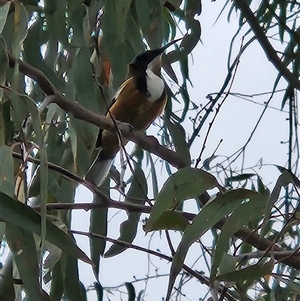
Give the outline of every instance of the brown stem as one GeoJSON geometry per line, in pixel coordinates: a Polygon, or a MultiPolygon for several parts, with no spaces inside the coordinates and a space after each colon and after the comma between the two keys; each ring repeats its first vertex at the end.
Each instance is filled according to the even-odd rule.
{"type": "Polygon", "coordinates": [[[269,41],[265,34],[263,29],[260,25],[255,16],[250,8],[248,3],[244,0],[235,0],[235,6],[240,9],[240,10],[245,17],[247,21],[254,33],[258,41],[262,47],[266,55],[278,71],[287,81],[290,85],[296,89],[300,90],[300,82],[297,76],[291,72],[289,70],[287,67],[280,59],[277,55],[275,50],[269,41]]]}

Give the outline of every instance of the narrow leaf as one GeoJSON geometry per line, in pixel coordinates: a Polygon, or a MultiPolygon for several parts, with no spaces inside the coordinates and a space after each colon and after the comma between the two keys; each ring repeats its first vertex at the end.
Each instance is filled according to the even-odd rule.
{"type": "Polygon", "coordinates": [[[187,199],[191,199],[200,195],[205,191],[214,187],[219,187],[219,185],[214,177],[208,173],[202,170],[186,167],[171,175],[164,185],[157,197],[156,201],[146,225],[145,231],[152,229],[154,223],[160,216],[164,212],[169,209],[174,209],[181,202],[187,199]]]}
{"type": "Polygon", "coordinates": [[[282,167],[278,166],[277,167],[282,173],[278,178],[274,187],[268,199],[265,209],[265,216],[262,228],[262,234],[263,236],[266,232],[266,226],[270,218],[272,208],[278,199],[282,187],[286,186],[291,183],[293,183],[297,186],[300,187],[300,182],[298,178],[290,171],[282,167]]]}
{"type": "Polygon", "coordinates": [[[11,5],[10,1],[7,1],[7,2],[0,6],[0,34],[1,34],[5,24],[9,10],[10,6],[10,3],[11,5]]]}
{"type": "Polygon", "coordinates": [[[135,289],[132,283],[126,282],[125,281],[125,285],[128,293],[128,301],[134,301],[136,297],[135,289]]]}
{"type": "Polygon", "coordinates": [[[192,224],[187,227],[184,233],[181,241],[177,249],[174,257],[171,268],[168,288],[166,300],[169,300],[173,286],[175,282],[176,278],[180,271],[184,262],[185,257],[187,253],[189,247],[194,241],[202,236],[206,231],[212,227],[224,216],[228,214],[234,210],[243,200],[255,197],[258,194],[250,190],[243,189],[239,189],[224,193],[219,195],[212,201],[207,203],[200,212],[194,219],[192,224]]]}
{"type": "Polygon", "coordinates": [[[8,243],[11,251],[12,251],[14,260],[16,264],[27,295],[32,300],[50,301],[49,297],[46,293],[41,290],[39,283],[39,274],[38,261],[36,249],[36,245],[32,233],[17,226],[11,223],[6,223],[6,234],[8,243]]]}
{"type": "MultiPolygon", "coordinates": [[[[144,205],[147,195],[147,182],[143,171],[139,165],[135,163],[135,168],[132,183],[126,197],[125,202],[129,202],[135,204],[144,205]]],[[[129,243],[130,245],[133,241],[136,236],[138,228],[138,224],[140,220],[140,216],[141,214],[137,212],[132,212],[127,212],[128,218],[121,224],[120,229],[120,235],[118,239],[119,240],[129,243]]],[[[121,253],[128,248],[117,244],[113,244],[107,252],[106,251],[105,257],[111,257],[121,253]]]]}
{"type": "Polygon", "coordinates": [[[0,169],[0,191],[11,197],[15,196],[14,195],[14,176],[13,172],[14,170],[12,154],[12,149],[6,145],[2,145],[1,147],[0,145],[0,164],[1,168],[0,169]]]}
{"type": "Polygon", "coordinates": [[[240,270],[223,274],[220,275],[216,277],[217,280],[222,281],[227,281],[242,282],[246,280],[256,280],[260,278],[270,274],[272,271],[274,266],[274,262],[275,261],[271,260],[265,264],[261,264],[261,263],[251,266],[245,268],[240,270]]]}
{"type": "Polygon", "coordinates": [[[252,198],[247,202],[241,205],[227,218],[222,230],[221,234],[219,238],[213,258],[213,261],[210,278],[212,284],[215,280],[215,276],[217,273],[217,269],[221,262],[223,255],[228,249],[230,239],[233,234],[244,225],[246,225],[252,221],[258,219],[263,216],[266,200],[267,199],[257,194],[257,197],[252,198]]]}
{"type": "MultiPolygon", "coordinates": [[[[107,234],[107,220],[108,208],[97,208],[92,210],[90,215],[90,219],[89,232],[95,234],[106,236],[107,234]]],[[[90,249],[91,257],[93,264],[93,269],[97,280],[99,276],[100,258],[104,253],[106,242],[105,240],[93,237],[89,237],[90,245],[90,249]]],[[[93,203],[98,203],[102,202],[101,198],[95,194],[93,198],[93,203]]],[[[108,183],[104,183],[105,190],[103,191],[105,195],[109,195],[108,183]]]]}
{"type": "MultiPolygon", "coordinates": [[[[39,235],[41,234],[41,219],[40,215],[31,208],[11,198],[4,193],[0,192],[0,204],[1,208],[0,213],[0,219],[12,223],[39,235]]],[[[86,255],[70,238],[67,234],[58,228],[52,223],[48,220],[46,220],[46,226],[47,230],[46,235],[46,240],[47,240],[60,248],[64,252],[76,258],[83,260],[84,262],[91,263],[90,259],[86,255]]]]}

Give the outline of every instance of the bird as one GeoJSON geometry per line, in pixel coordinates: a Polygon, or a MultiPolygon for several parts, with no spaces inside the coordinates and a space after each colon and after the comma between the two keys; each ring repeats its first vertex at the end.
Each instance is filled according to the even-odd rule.
{"type": "MultiPolygon", "coordinates": [[[[135,131],[145,131],[157,117],[160,116],[167,102],[167,96],[166,85],[160,73],[161,65],[161,57],[166,49],[177,42],[182,39],[177,39],[170,42],[164,46],[156,49],[143,51],[139,54],[129,63],[127,79],[123,82],[117,90],[112,100],[111,105],[106,114],[106,116],[121,122],[130,124],[135,131]]],[[[84,179],[99,187],[107,177],[113,163],[113,161],[120,148],[120,142],[124,145],[129,141],[124,138],[120,141],[118,134],[107,130],[99,129],[95,147],[98,151],[97,156],[88,169],[84,179]]]]}

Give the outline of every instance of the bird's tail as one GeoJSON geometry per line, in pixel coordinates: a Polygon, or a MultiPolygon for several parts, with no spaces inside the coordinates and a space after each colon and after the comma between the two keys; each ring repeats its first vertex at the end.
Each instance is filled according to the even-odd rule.
{"type": "Polygon", "coordinates": [[[101,185],[107,177],[112,165],[113,161],[113,159],[102,159],[99,157],[97,157],[88,170],[85,176],[85,179],[90,182],[97,186],[101,185]]]}

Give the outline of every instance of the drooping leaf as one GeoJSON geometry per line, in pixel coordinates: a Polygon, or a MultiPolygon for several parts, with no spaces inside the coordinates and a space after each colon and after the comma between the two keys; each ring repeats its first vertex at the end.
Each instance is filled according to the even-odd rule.
{"type": "Polygon", "coordinates": [[[153,221],[152,227],[151,229],[147,229],[147,231],[168,230],[178,230],[183,232],[189,224],[187,220],[180,212],[170,211],[166,211],[160,215],[158,219],[156,219],[154,223],[153,221]]]}
{"type": "Polygon", "coordinates": [[[185,138],[185,132],[183,127],[178,123],[174,123],[170,121],[166,120],[166,124],[168,129],[170,132],[176,151],[176,153],[180,155],[182,159],[184,159],[187,165],[188,166],[189,166],[191,162],[191,158],[189,148],[185,138]]]}
{"type": "Polygon", "coordinates": [[[6,145],[2,145],[1,147],[0,145],[0,164],[1,168],[0,169],[0,191],[9,196],[12,197],[14,196],[14,170],[12,154],[12,149],[6,145]]]}
{"type": "Polygon", "coordinates": [[[274,265],[274,261],[270,259],[267,263],[261,264],[261,263],[251,266],[245,268],[240,270],[235,271],[222,274],[216,277],[217,280],[222,281],[232,281],[237,282],[242,281],[259,279],[260,278],[270,274],[272,272],[274,265]]]}
{"type": "Polygon", "coordinates": [[[9,254],[5,261],[5,262],[1,269],[0,280],[0,300],[6,301],[15,300],[15,294],[13,278],[13,258],[12,254],[9,254]]]}
{"type": "MultiPolygon", "coordinates": [[[[108,212],[108,208],[97,208],[93,209],[90,215],[90,219],[89,232],[95,234],[106,236],[107,232],[108,223],[107,218],[108,212]]],[[[97,280],[99,276],[100,258],[104,253],[106,244],[106,240],[101,239],[93,237],[89,237],[90,245],[90,249],[91,257],[93,264],[94,273],[97,280]]],[[[109,195],[108,182],[107,180],[103,186],[103,192],[105,195],[109,195]]],[[[94,195],[93,199],[93,203],[101,203],[102,201],[98,195],[94,195]]]]}
{"type": "Polygon", "coordinates": [[[257,197],[257,193],[250,190],[242,189],[234,190],[219,195],[205,205],[197,216],[193,219],[193,223],[187,227],[182,237],[182,239],[177,249],[174,257],[172,263],[169,280],[167,295],[166,300],[169,300],[175,280],[181,269],[189,247],[194,241],[202,236],[206,231],[212,227],[224,216],[235,210],[245,199],[249,199],[257,197]]]}
{"type": "MultiPolygon", "coordinates": [[[[129,202],[135,204],[144,205],[147,197],[147,182],[144,173],[139,164],[135,164],[135,167],[133,176],[133,180],[129,190],[127,194],[125,202],[129,202]]],[[[137,233],[138,229],[138,225],[140,218],[141,213],[137,212],[132,212],[127,212],[128,217],[127,220],[122,223],[120,227],[120,235],[118,240],[124,241],[128,243],[132,243],[137,233]]],[[[121,253],[127,249],[126,247],[117,244],[113,244],[110,248],[105,254],[105,257],[111,257],[121,253]]]]}
{"type": "Polygon", "coordinates": [[[296,186],[300,187],[300,182],[298,178],[290,171],[280,166],[276,166],[282,173],[278,178],[274,187],[269,197],[265,208],[265,212],[262,230],[262,234],[263,236],[266,232],[266,226],[269,220],[271,213],[272,208],[278,199],[282,187],[286,186],[290,183],[294,183],[296,186]]]}
{"type": "Polygon", "coordinates": [[[188,14],[193,16],[197,14],[198,15],[200,15],[202,11],[202,5],[201,0],[189,0],[185,1],[185,10],[186,14],[188,14]]]}
{"type": "Polygon", "coordinates": [[[128,301],[134,301],[136,297],[136,294],[135,289],[132,283],[126,282],[125,281],[125,285],[128,293],[128,301]]]}
{"type": "Polygon", "coordinates": [[[95,290],[97,294],[97,301],[103,301],[103,288],[101,284],[97,282],[95,282],[94,285],[93,284],[95,290]]]}
{"type": "Polygon", "coordinates": [[[145,231],[152,229],[153,224],[160,216],[162,214],[169,209],[177,208],[175,207],[184,200],[196,197],[200,195],[205,191],[214,187],[219,187],[219,186],[215,178],[211,175],[203,170],[186,167],[186,168],[181,169],[177,172],[169,177],[169,178],[165,183],[162,189],[158,195],[154,206],[151,212],[150,217],[146,224],[145,231]]]}
{"type": "Polygon", "coordinates": [[[148,26],[148,28],[143,30],[143,33],[146,38],[149,45],[151,49],[154,49],[160,47],[163,40],[164,34],[163,30],[162,7],[160,1],[161,0],[147,0],[148,2],[149,10],[150,26],[148,26]]]}
{"type": "Polygon", "coordinates": [[[79,278],[78,263],[77,258],[64,256],[62,259],[64,263],[66,266],[65,287],[65,294],[68,299],[68,300],[77,301],[87,301],[86,290],[84,286],[80,281],[79,278]]]}
{"type": "Polygon", "coordinates": [[[53,269],[52,274],[51,285],[50,296],[53,301],[60,301],[62,296],[63,296],[64,286],[64,274],[62,270],[61,260],[60,262],[57,262],[53,269]]]}
{"type": "Polygon", "coordinates": [[[12,251],[14,260],[16,264],[27,295],[32,300],[51,301],[50,297],[40,288],[39,281],[39,276],[38,259],[36,249],[36,245],[32,233],[12,223],[7,222],[6,227],[6,234],[8,243],[11,251],[12,251]]]}
{"type": "Polygon", "coordinates": [[[124,39],[126,24],[126,18],[127,18],[131,3],[131,0],[119,0],[115,1],[106,1],[104,8],[104,13],[102,18],[103,38],[103,47],[105,47],[105,53],[108,54],[110,59],[113,73],[113,85],[116,89],[125,78],[127,71],[127,66],[125,58],[126,49],[126,45],[124,39]],[[110,25],[114,23],[114,26],[110,25]]]}
{"type": "MultiPolygon", "coordinates": [[[[8,68],[8,57],[6,51],[7,51],[6,47],[5,42],[1,36],[0,37],[0,67],[1,65],[0,74],[0,85],[3,85],[5,82],[7,75],[6,75],[8,68]]],[[[2,88],[1,87],[0,90],[0,104],[3,100],[2,98],[3,92],[2,88]]],[[[0,145],[3,144],[1,141],[3,139],[0,139],[0,145]]],[[[4,137],[4,134],[1,134],[1,131],[0,134],[0,135],[4,137]]],[[[0,8],[0,16],[1,14],[1,6],[0,8]]],[[[3,122],[2,120],[1,123],[3,122]]]]}
{"type": "Polygon", "coordinates": [[[213,263],[211,269],[210,279],[212,283],[213,282],[217,273],[217,269],[223,257],[223,255],[228,249],[230,239],[233,234],[244,225],[246,225],[252,221],[258,219],[263,216],[263,214],[267,198],[262,196],[258,195],[252,198],[247,202],[239,206],[226,220],[219,238],[213,258],[213,263]]]}
{"type": "Polygon", "coordinates": [[[28,14],[26,9],[24,5],[18,1],[14,1],[14,11],[10,14],[5,13],[5,8],[1,11],[4,15],[4,19],[6,19],[5,25],[2,31],[3,38],[11,51],[15,56],[19,57],[19,53],[21,49],[24,40],[27,34],[27,30],[28,14]]]}
{"type": "MultiPolygon", "coordinates": [[[[41,232],[41,219],[40,215],[31,208],[11,198],[4,193],[0,192],[0,204],[1,208],[0,213],[0,218],[6,222],[10,222],[25,229],[35,233],[40,236],[41,232]]],[[[71,240],[67,234],[58,228],[54,225],[48,220],[46,220],[46,240],[47,240],[60,248],[64,252],[76,258],[83,260],[84,262],[91,263],[90,259],[86,256],[84,252],[79,249],[75,243],[71,240]]]]}
{"type": "Polygon", "coordinates": [[[6,22],[7,16],[9,11],[10,5],[11,4],[8,0],[8,2],[4,3],[4,5],[1,5],[0,8],[0,34],[1,34],[3,29],[6,22]]]}

